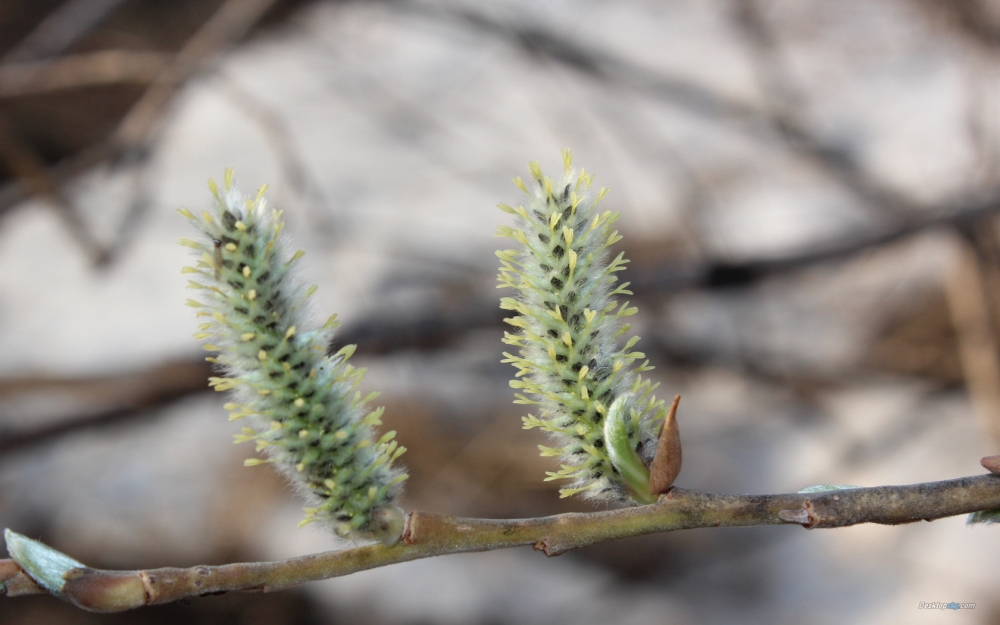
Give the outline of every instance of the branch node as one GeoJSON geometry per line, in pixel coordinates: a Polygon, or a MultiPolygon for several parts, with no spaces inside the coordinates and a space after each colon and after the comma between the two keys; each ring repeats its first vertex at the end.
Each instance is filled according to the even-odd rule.
{"type": "Polygon", "coordinates": [[[62,588],[62,593],[71,603],[85,610],[96,612],[118,612],[132,609],[146,605],[149,601],[149,596],[140,574],[133,572],[123,572],[103,571],[84,567],[70,570],[62,577],[65,581],[62,588]]]}
{"type": "Polygon", "coordinates": [[[995,455],[991,456],[988,456],[981,459],[981,465],[992,473],[995,474],[1000,474],[1000,455],[995,455]]]}
{"type": "Polygon", "coordinates": [[[413,538],[413,519],[415,513],[411,512],[406,515],[401,538],[404,543],[408,545],[412,545],[414,541],[413,538]]]}
{"type": "Polygon", "coordinates": [[[546,537],[534,543],[532,546],[535,551],[540,551],[548,557],[553,557],[561,555],[567,550],[565,549],[561,549],[557,546],[550,544],[550,539],[546,537]]]}
{"type": "Polygon", "coordinates": [[[778,516],[781,520],[789,523],[806,524],[809,522],[809,515],[803,508],[798,510],[782,510],[778,512],[778,516]]]}

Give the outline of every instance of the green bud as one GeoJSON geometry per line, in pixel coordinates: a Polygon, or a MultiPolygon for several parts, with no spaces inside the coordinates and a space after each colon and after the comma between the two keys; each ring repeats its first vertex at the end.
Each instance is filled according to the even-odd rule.
{"type": "Polygon", "coordinates": [[[71,570],[85,568],[85,565],[67,555],[44,544],[5,528],[4,535],[8,552],[12,559],[36,582],[51,593],[57,596],[63,596],[62,592],[66,581],[64,575],[71,570]]]}

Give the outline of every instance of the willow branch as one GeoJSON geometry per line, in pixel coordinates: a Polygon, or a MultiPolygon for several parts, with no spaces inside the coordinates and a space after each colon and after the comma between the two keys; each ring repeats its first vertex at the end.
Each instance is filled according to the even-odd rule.
{"type": "Polygon", "coordinates": [[[48,547],[9,532],[8,548],[24,568],[9,560],[0,560],[0,586],[8,597],[50,592],[90,611],[113,612],[228,591],[276,591],[310,581],[332,578],[368,569],[435,556],[529,546],[550,556],[608,540],[685,529],[728,526],[799,525],[808,529],[841,527],[864,523],[893,525],[1000,508],[1000,475],[990,474],[944,481],[901,486],[846,489],[809,494],[743,495],[713,494],[675,487],[652,505],[591,513],[571,513],[539,518],[508,520],[472,519],[417,512],[410,513],[401,541],[391,546],[377,544],[278,561],[129,571],[112,571],[89,568],[48,547]],[[70,562],[60,567],[50,562],[70,562]]]}

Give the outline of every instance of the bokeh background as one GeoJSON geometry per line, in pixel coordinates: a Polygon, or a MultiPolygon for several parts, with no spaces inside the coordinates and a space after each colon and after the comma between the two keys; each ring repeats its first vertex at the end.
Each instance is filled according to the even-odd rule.
{"type": "MultiPolygon", "coordinates": [[[[555,173],[564,147],[611,192],[604,205],[617,211],[639,314],[633,324],[665,398],[680,392],[685,465],[677,485],[717,492],[789,492],[817,483],[872,485],[928,481],[981,473],[978,460],[1000,447],[1000,3],[990,0],[495,0],[288,1],[284,0],[7,0],[0,4],[0,525],[41,539],[95,567],[133,568],[281,558],[344,546],[318,528],[296,529],[301,505],[266,467],[243,468],[253,449],[229,444],[239,425],[226,421],[222,397],[210,392],[180,269],[190,258],[176,240],[191,233],[175,209],[208,204],[207,179],[232,166],[248,191],[266,182],[297,247],[304,249],[303,278],[321,287],[313,299],[317,320],[336,311],[344,323],[337,343],[356,343],[368,390],[380,390],[410,471],[405,507],[468,516],[514,517],[593,509],[558,497],[536,431],[523,431],[501,359],[503,323],[495,288],[498,203],[519,201],[512,179],[536,159],[555,173]]],[[[183,623],[283,624],[354,623],[878,623],[1000,623],[1000,530],[951,519],[903,526],[807,531],[794,527],[696,530],[606,543],[550,560],[528,549],[424,560],[268,595],[236,594],[110,616],[85,614],[44,596],[0,601],[0,624],[183,623]],[[976,609],[944,613],[917,609],[920,601],[972,602],[976,609]]]]}

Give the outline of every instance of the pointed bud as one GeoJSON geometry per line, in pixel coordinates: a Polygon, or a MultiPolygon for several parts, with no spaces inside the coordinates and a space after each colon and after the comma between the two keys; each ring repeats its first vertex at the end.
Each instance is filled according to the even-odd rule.
{"type": "Polygon", "coordinates": [[[83,564],[65,554],[46,545],[10,530],[6,529],[4,533],[8,552],[13,560],[33,579],[52,594],[63,597],[64,575],[74,569],[86,568],[83,564]]]}
{"type": "Polygon", "coordinates": [[[680,399],[680,395],[676,395],[665,419],[660,432],[657,450],[650,468],[650,492],[655,495],[666,493],[670,488],[680,472],[682,459],[679,431],[676,419],[676,414],[680,399]]]}

